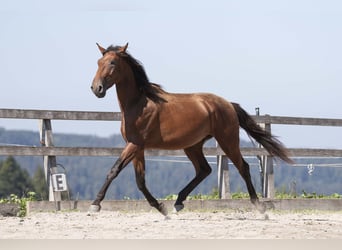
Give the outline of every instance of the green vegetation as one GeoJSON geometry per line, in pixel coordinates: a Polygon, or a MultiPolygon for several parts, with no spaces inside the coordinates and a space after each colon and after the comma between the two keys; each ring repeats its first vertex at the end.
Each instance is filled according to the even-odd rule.
{"type": "Polygon", "coordinates": [[[30,180],[28,172],[26,170],[22,170],[19,165],[13,157],[8,157],[4,162],[0,162],[0,197],[3,197],[13,193],[14,194],[19,195],[27,190],[33,189],[33,186],[31,181],[30,180]]]}
{"type": "MultiPolygon", "coordinates": [[[[248,199],[250,198],[248,193],[240,192],[236,192],[231,194],[233,200],[234,199],[245,199],[249,198],[248,199]]],[[[259,195],[258,195],[259,197],[261,196],[259,195]]]]}
{"type": "Polygon", "coordinates": [[[4,161],[0,161],[0,198],[9,196],[14,195],[18,197],[23,196],[30,191],[33,190],[37,195],[41,199],[46,199],[48,190],[46,184],[44,176],[44,172],[42,168],[38,167],[35,172],[33,178],[31,178],[27,170],[21,168],[19,164],[15,159],[15,158],[10,156],[4,161]]]}
{"type": "MultiPolygon", "coordinates": [[[[342,199],[342,195],[337,193],[336,193],[329,195],[325,195],[321,194],[319,195],[315,193],[308,193],[303,190],[303,194],[299,196],[288,193],[282,192],[276,192],[275,197],[275,199],[294,199],[298,198],[315,199],[342,199]]],[[[217,189],[214,189],[209,195],[201,194],[189,195],[187,199],[190,200],[208,200],[219,199],[219,194],[217,189]]],[[[235,192],[231,194],[233,200],[234,199],[249,199],[249,194],[245,192],[235,192]]],[[[170,194],[172,195],[168,195],[163,199],[168,200],[176,200],[178,196],[177,194],[170,194]]],[[[261,194],[258,194],[259,197],[261,197],[261,194]]]]}
{"type": "MultiPolygon", "coordinates": [[[[219,193],[217,188],[214,188],[211,193],[207,194],[203,194],[199,193],[199,194],[190,195],[186,198],[189,200],[208,200],[219,199],[219,193]]],[[[163,199],[166,200],[176,200],[178,196],[179,195],[173,194],[169,195],[168,195],[163,199]]]]}
{"type": "Polygon", "coordinates": [[[316,194],[315,192],[311,193],[306,193],[303,189],[303,194],[302,192],[301,198],[318,199],[341,199],[342,197],[342,195],[337,193],[334,193],[330,195],[316,194]]]}
{"type": "Polygon", "coordinates": [[[20,217],[24,217],[26,214],[26,205],[27,201],[35,201],[36,199],[36,193],[34,192],[28,192],[26,197],[19,198],[17,195],[13,194],[10,195],[9,198],[4,198],[0,199],[0,204],[18,204],[20,209],[19,212],[18,216],[20,217]]]}

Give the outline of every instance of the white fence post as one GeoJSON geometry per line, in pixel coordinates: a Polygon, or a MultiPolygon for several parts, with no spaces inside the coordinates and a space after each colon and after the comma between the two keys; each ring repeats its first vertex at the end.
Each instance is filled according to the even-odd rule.
{"type": "MultiPolygon", "coordinates": [[[[59,192],[55,192],[53,188],[53,183],[51,179],[51,175],[53,174],[57,174],[57,167],[56,156],[44,156],[44,171],[47,184],[49,188],[49,201],[56,201],[57,209],[57,211],[59,207],[59,203],[61,200],[61,193],[59,192]]],[[[42,146],[45,147],[53,147],[53,140],[52,131],[51,120],[49,119],[43,119],[39,121],[40,137],[40,141],[42,146]]]]}
{"type": "Polygon", "coordinates": [[[218,177],[218,186],[219,198],[222,199],[230,199],[231,197],[230,187],[229,180],[229,164],[228,166],[229,161],[226,155],[218,155],[217,157],[218,177]]]}
{"type": "MultiPolygon", "coordinates": [[[[275,194],[274,183],[274,176],[273,161],[273,157],[268,155],[267,155],[263,157],[263,172],[264,176],[263,181],[264,181],[263,186],[263,197],[266,198],[274,198],[275,194]]],[[[267,123],[266,121],[264,129],[268,132],[271,133],[271,125],[268,121],[267,123]]]]}

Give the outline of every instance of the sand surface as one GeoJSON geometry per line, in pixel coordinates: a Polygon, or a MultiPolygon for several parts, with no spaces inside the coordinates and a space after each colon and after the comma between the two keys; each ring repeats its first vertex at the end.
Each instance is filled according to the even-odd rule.
{"type": "Polygon", "coordinates": [[[342,239],[342,212],[307,211],[301,212],[268,211],[265,216],[255,211],[246,211],[228,210],[230,211],[183,212],[169,215],[170,219],[166,219],[157,212],[140,212],[132,213],[105,211],[98,213],[89,214],[85,212],[64,212],[34,213],[24,218],[12,217],[0,217],[0,239],[192,239],[196,238],[201,239],[310,239],[342,239]]]}

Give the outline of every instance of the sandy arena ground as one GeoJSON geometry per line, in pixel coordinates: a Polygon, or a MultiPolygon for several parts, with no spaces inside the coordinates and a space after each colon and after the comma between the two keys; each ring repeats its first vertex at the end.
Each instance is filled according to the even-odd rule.
{"type": "Polygon", "coordinates": [[[100,213],[89,214],[85,212],[65,212],[35,213],[23,218],[13,217],[0,217],[0,239],[196,239],[298,239],[342,239],[342,212],[307,211],[303,212],[268,211],[265,215],[252,211],[247,211],[228,210],[230,211],[183,212],[169,215],[170,219],[166,219],[157,212],[142,212],[132,213],[101,211],[100,213]]]}

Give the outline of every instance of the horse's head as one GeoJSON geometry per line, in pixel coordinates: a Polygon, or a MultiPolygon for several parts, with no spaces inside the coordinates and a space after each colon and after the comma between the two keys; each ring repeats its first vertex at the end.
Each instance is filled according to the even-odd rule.
{"type": "Polygon", "coordinates": [[[105,96],[107,89],[111,88],[119,78],[120,64],[121,58],[119,53],[125,53],[128,46],[128,42],[125,46],[121,47],[110,47],[107,49],[105,49],[98,44],[97,45],[99,49],[102,54],[102,58],[98,59],[98,69],[94,78],[91,88],[93,92],[97,97],[101,98],[105,96]]]}

